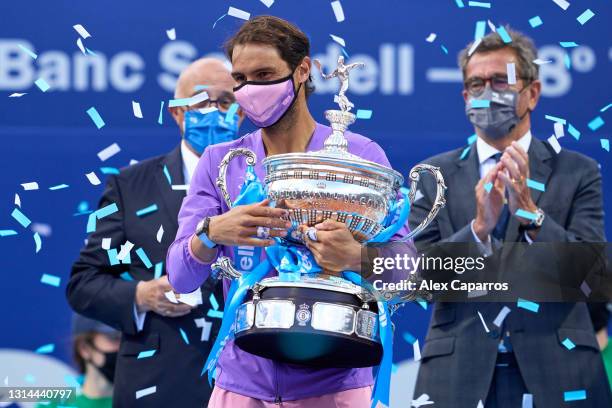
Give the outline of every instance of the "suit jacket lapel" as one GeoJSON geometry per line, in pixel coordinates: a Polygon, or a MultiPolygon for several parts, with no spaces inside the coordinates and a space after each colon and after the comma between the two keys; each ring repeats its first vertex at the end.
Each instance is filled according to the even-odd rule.
{"type": "Polygon", "coordinates": [[[158,170],[155,175],[160,194],[164,204],[164,209],[169,220],[168,225],[164,228],[168,231],[170,226],[175,232],[178,228],[178,221],[177,216],[186,193],[184,190],[173,190],[171,185],[180,185],[185,184],[183,170],[183,162],[179,145],[169,153],[160,161],[158,170]],[[170,184],[164,171],[164,165],[168,170],[172,183],[170,184]]]}
{"type": "MultiPolygon", "coordinates": [[[[530,178],[545,185],[550,177],[552,170],[548,162],[551,157],[551,154],[542,141],[533,137],[528,151],[529,160],[530,178]]],[[[511,215],[505,235],[505,242],[515,242],[520,239],[518,230],[519,226],[519,221],[512,213],[511,215]]],[[[537,205],[542,195],[542,191],[531,189],[531,193],[533,201],[537,205]]]]}

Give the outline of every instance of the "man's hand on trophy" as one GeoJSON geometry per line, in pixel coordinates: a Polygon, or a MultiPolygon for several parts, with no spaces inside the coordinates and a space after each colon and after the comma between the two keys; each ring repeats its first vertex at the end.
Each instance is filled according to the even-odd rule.
{"type": "Polygon", "coordinates": [[[500,161],[496,166],[489,171],[477,184],[475,188],[475,192],[477,207],[475,220],[473,224],[474,231],[478,237],[483,242],[487,242],[490,234],[495,227],[501,214],[504,205],[505,195],[505,186],[502,180],[497,176],[502,169],[502,164],[500,161]]]}
{"type": "Polygon", "coordinates": [[[310,228],[304,225],[300,226],[300,230],[304,235],[306,244],[313,254],[318,264],[324,269],[326,273],[337,275],[343,271],[348,270],[359,271],[361,263],[361,245],[355,239],[345,224],[331,220],[327,220],[310,228]]]}
{"type": "Polygon", "coordinates": [[[212,217],[210,221],[208,238],[218,245],[227,245],[231,246],[244,245],[263,247],[273,245],[274,243],[273,237],[283,237],[287,235],[291,222],[280,217],[288,217],[288,211],[284,209],[270,207],[268,198],[258,203],[233,207],[230,211],[218,216],[212,217]]]}
{"type": "Polygon", "coordinates": [[[538,210],[532,199],[531,192],[526,182],[529,177],[529,161],[527,153],[516,141],[505,149],[500,161],[503,167],[498,176],[503,182],[508,190],[509,196],[508,202],[510,213],[516,216],[518,220],[523,224],[529,224],[532,220],[517,216],[516,215],[517,210],[522,209],[526,211],[534,213],[538,210]]]}

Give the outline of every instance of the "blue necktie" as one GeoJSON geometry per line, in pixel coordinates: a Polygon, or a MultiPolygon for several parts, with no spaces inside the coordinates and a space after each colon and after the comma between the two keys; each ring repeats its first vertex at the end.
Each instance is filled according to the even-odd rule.
{"type": "MultiPolygon", "coordinates": [[[[491,233],[492,236],[501,241],[505,240],[504,239],[510,216],[508,206],[505,204],[500,215],[497,223],[495,227],[491,233]]],[[[495,159],[496,165],[500,161],[502,154],[501,152],[494,154],[491,158],[495,159]]]]}

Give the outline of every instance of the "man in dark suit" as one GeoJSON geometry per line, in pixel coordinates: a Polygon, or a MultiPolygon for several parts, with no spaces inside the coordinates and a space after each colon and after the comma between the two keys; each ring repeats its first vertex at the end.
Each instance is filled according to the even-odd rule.
{"type": "Polygon", "coordinates": [[[189,297],[172,292],[163,265],[168,247],[175,237],[178,227],[177,216],[188,184],[201,154],[207,144],[235,139],[243,113],[234,109],[233,82],[228,69],[217,59],[203,58],[192,63],[181,74],[177,82],[174,104],[169,110],[184,136],[180,144],[168,154],[145,160],[124,169],[117,175],[109,178],[98,208],[116,204],[118,210],[100,218],[73,267],[67,290],[68,301],[75,311],[114,327],[123,333],[116,366],[113,407],[201,407],[207,404],[211,390],[201,371],[220,325],[223,296],[220,286],[206,283],[189,297]]]}
{"type": "MultiPolygon", "coordinates": [[[[530,113],[536,108],[541,88],[534,44],[527,37],[508,29],[512,41],[507,44],[497,32],[487,35],[471,54],[469,44],[459,58],[463,73],[466,113],[475,128],[477,139],[471,145],[432,157],[424,162],[440,167],[447,185],[446,206],[415,242],[419,250],[441,249],[444,242],[472,242],[482,256],[494,256],[502,242],[605,242],[601,175],[596,162],[578,153],[559,149],[555,140],[548,144],[531,136],[530,113]],[[545,192],[528,188],[527,179],[545,184],[545,192]]],[[[439,302],[435,304],[422,355],[415,396],[427,393],[437,407],[520,407],[532,398],[535,407],[565,407],[567,397],[583,399],[572,403],[582,407],[612,407],[612,401],[592,323],[585,303],[540,303],[538,313],[520,308],[516,304],[439,302]],[[567,337],[574,343],[574,349],[561,344],[567,337]],[[509,307],[509,313],[503,318],[502,308],[509,307]]],[[[435,196],[435,183],[423,183],[421,187],[423,197],[415,203],[410,218],[412,228],[428,214],[435,196]]],[[[528,265],[534,260],[524,259],[523,263],[528,265]]]]}

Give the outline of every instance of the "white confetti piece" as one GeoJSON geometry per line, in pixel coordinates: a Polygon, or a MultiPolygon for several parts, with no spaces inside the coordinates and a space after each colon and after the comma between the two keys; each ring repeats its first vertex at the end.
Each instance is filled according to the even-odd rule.
{"type": "Polygon", "coordinates": [[[337,22],[341,22],[345,20],[345,18],[342,6],[340,2],[341,1],[336,0],[331,3],[332,8],[337,22]]]}
{"type": "Polygon", "coordinates": [[[275,0],[260,0],[265,6],[269,8],[273,5],[274,1],[275,0]]]}
{"type": "Polygon", "coordinates": [[[477,311],[477,312],[487,334],[488,333],[490,332],[490,331],[487,326],[481,313],[482,312],[477,311]]]}
{"type": "Polygon", "coordinates": [[[413,343],[413,349],[414,361],[420,361],[421,357],[421,353],[418,339],[413,343]]]}
{"type": "Polygon", "coordinates": [[[428,37],[426,39],[427,42],[432,43],[434,42],[437,37],[437,34],[435,33],[430,33],[428,37]]]}
{"type": "Polygon", "coordinates": [[[497,30],[494,23],[489,20],[487,20],[487,23],[492,32],[497,32],[497,30]]]}
{"type": "Polygon", "coordinates": [[[560,153],[562,149],[555,135],[550,136],[547,140],[551,146],[555,151],[558,155],[560,153]]]}
{"type": "Polygon", "coordinates": [[[417,399],[412,400],[411,405],[412,408],[419,408],[423,406],[434,404],[434,401],[431,401],[429,395],[424,393],[425,394],[420,395],[417,399]]]}
{"type": "Polygon", "coordinates": [[[551,0],[557,5],[564,10],[568,10],[567,9],[570,5],[570,3],[565,0],[551,0]]]}
{"type": "Polygon", "coordinates": [[[73,27],[82,38],[85,39],[91,36],[85,28],[81,24],[77,24],[73,26],[73,27]]]}
{"type": "Polygon", "coordinates": [[[161,243],[164,232],[163,224],[162,226],[161,224],[158,230],[156,236],[157,242],[161,243]]]}
{"type": "Polygon", "coordinates": [[[102,249],[107,250],[108,250],[111,248],[111,244],[112,238],[103,238],[102,241],[101,245],[102,249]]]}
{"type": "Polygon", "coordinates": [[[481,400],[479,400],[477,407],[478,408],[484,408],[484,406],[481,400]]]}
{"type": "Polygon", "coordinates": [[[9,95],[9,98],[12,98],[21,97],[27,94],[28,93],[11,93],[13,94],[9,95]]]}
{"type": "Polygon", "coordinates": [[[199,319],[194,319],[197,328],[202,328],[201,339],[201,341],[208,341],[210,337],[212,326],[212,322],[208,322],[205,318],[197,318],[199,319]]]}
{"type": "Polygon", "coordinates": [[[153,394],[156,392],[156,386],[152,386],[147,388],[136,391],[136,399],[140,399],[142,397],[153,394]]]}
{"type": "Polygon", "coordinates": [[[170,39],[168,40],[176,40],[176,32],[175,28],[170,28],[172,29],[166,30],[167,37],[170,39]]]}
{"type": "Polygon", "coordinates": [[[21,201],[20,197],[16,192],[14,202],[15,206],[19,207],[20,209],[21,207],[21,201]]]}
{"type": "Polygon", "coordinates": [[[37,182],[29,182],[27,183],[22,183],[21,185],[26,191],[31,190],[38,190],[39,188],[39,186],[37,182]]]}
{"type": "Polygon", "coordinates": [[[516,78],[516,73],[515,64],[513,63],[508,63],[507,66],[507,76],[508,84],[510,84],[514,85],[517,83],[516,78]]]}
{"type": "Polygon", "coordinates": [[[500,327],[502,326],[503,322],[507,316],[511,311],[511,309],[506,306],[504,306],[500,311],[494,320],[493,323],[495,326],[500,327]]]}
{"type": "Polygon", "coordinates": [[[531,394],[526,394],[528,393],[522,395],[522,407],[520,408],[533,408],[533,395],[531,394]]]}
{"type": "Polygon", "coordinates": [[[143,118],[143,116],[140,104],[139,102],[132,101],[132,103],[133,113],[136,118],[143,118]]]}
{"type": "Polygon", "coordinates": [[[120,252],[119,252],[116,257],[119,261],[123,262],[123,261],[133,248],[134,246],[135,245],[128,240],[121,246],[120,252]]]}
{"type": "Polygon", "coordinates": [[[86,53],[86,51],[82,41],[81,38],[78,38],[76,42],[77,45],[81,52],[85,55],[86,53]]]}
{"type": "Polygon", "coordinates": [[[101,184],[101,182],[97,175],[93,171],[91,172],[86,174],[86,176],[89,181],[92,185],[96,186],[101,184]]]}
{"type": "Polygon", "coordinates": [[[247,12],[237,8],[233,7],[230,6],[227,13],[230,16],[245,20],[249,20],[251,14],[247,12]]]}
{"type": "Polygon", "coordinates": [[[172,190],[179,191],[187,191],[189,189],[189,185],[183,184],[185,185],[173,185],[171,186],[172,190]]]}
{"type": "Polygon", "coordinates": [[[480,38],[474,42],[470,48],[468,52],[468,56],[471,56],[475,51],[481,43],[482,42],[482,38],[480,38]]]}
{"type": "Polygon", "coordinates": [[[52,234],[52,228],[49,224],[41,223],[32,223],[31,227],[32,231],[37,233],[44,237],[50,237],[52,234]]]}
{"type": "Polygon", "coordinates": [[[592,291],[586,281],[583,281],[580,287],[581,291],[584,293],[586,297],[589,297],[592,291]]]}
{"type": "Polygon", "coordinates": [[[97,154],[99,158],[101,161],[105,161],[116,154],[121,150],[117,143],[113,143],[113,144],[107,147],[101,151],[97,154]]]}
{"type": "Polygon", "coordinates": [[[190,306],[194,307],[203,303],[201,290],[202,289],[198,288],[193,292],[185,294],[181,294],[178,299],[179,302],[190,305],[190,306]]]}
{"type": "Polygon", "coordinates": [[[540,59],[539,58],[533,61],[536,65],[542,65],[552,63],[552,60],[548,60],[540,59]]]}
{"type": "Polygon", "coordinates": [[[190,106],[196,105],[208,99],[209,97],[208,93],[206,92],[202,92],[198,94],[197,94],[190,98],[189,105],[190,106]]]}
{"type": "Polygon", "coordinates": [[[559,122],[555,122],[554,125],[554,132],[557,139],[562,137],[566,134],[564,134],[564,130],[563,123],[559,122]]]}
{"type": "Polygon", "coordinates": [[[338,36],[331,34],[330,33],[330,37],[337,43],[343,47],[345,47],[346,46],[345,41],[344,39],[338,36]]]}
{"type": "Polygon", "coordinates": [[[172,291],[166,291],[168,292],[164,292],[165,297],[172,303],[177,304],[179,303],[174,292],[172,291]]]}

